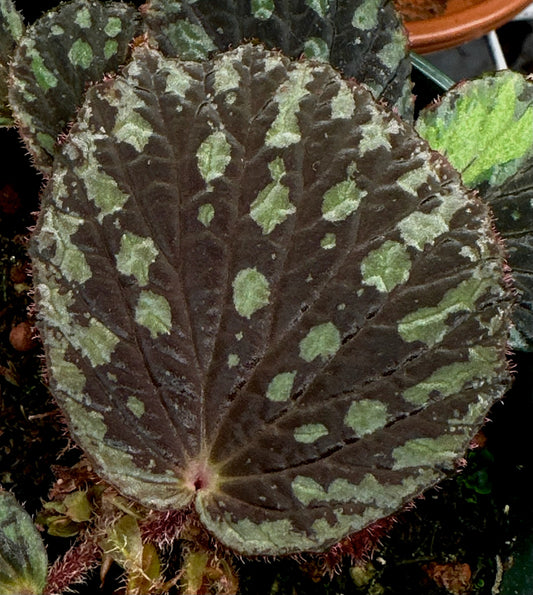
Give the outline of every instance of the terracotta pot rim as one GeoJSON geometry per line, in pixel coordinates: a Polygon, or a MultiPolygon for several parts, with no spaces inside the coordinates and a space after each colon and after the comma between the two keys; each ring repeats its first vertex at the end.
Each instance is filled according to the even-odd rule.
{"type": "Polygon", "coordinates": [[[532,0],[485,0],[475,5],[453,11],[447,10],[443,15],[429,19],[406,23],[411,49],[420,53],[428,53],[434,51],[451,48],[484,35],[490,31],[502,25],[510,20],[530,4],[532,0]]]}

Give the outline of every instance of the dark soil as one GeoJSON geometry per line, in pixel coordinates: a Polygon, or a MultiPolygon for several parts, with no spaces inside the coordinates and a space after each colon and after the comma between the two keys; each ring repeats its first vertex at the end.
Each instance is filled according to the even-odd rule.
{"type": "Polygon", "coordinates": [[[58,422],[54,403],[41,380],[40,348],[37,341],[28,341],[28,337],[19,345],[13,336],[17,329],[32,323],[30,290],[31,286],[30,266],[26,252],[26,245],[30,227],[34,224],[34,213],[38,207],[38,197],[41,181],[30,165],[25,152],[14,130],[0,130],[1,145],[3,149],[3,165],[0,175],[0,372],[1,407],[0,449],[0,481],[4,488],[12,490],[21,502],[25,502],[28,510],[34,513],[40,506],[40,497],[45,495],[52,479],[50,467],[56,460],[58,451],[66,446],[66,441],[58,422]]]}

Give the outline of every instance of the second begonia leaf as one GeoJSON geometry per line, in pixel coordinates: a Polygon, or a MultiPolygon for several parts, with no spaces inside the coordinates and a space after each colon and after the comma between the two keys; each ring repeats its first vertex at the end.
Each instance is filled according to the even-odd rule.
{"type": "Polygon", "coordinates": [[[45,587],[47,572],[47,556],[45,547],[38,530],[30,516],[20,505],[12,493],[0,489],[0,595],[38,595],[42,593],[45,587]]]}
{"type": "Polygon", "coordinates": [[[0,126],[12,126],[14,123],[8,101],[8,79],[9,63],[11,59],[17,43],[24,32],[24,24],[21,16],[18,12],[12,0],[0,0],[0,126]]]}
{"type": "Polygon", "coordinates": [[[533,156],[519,170],[500,185],[487,187],[483,193],[483,197],[491,207],[494,215],[495,225],[505,244],[508,262],[510,266],[514,286],[517,292],[516,300],[517,304],[513,312],[513,319],[514,327],[511,333],[511,344],[514,349],[529,351],[533,351],[533,156]]]}
{"type": "Polygon", "coordinates": [[[244,41],[257,40],[270,49],[280,50],[286,55],[296,59],[303,55],[309,58],[329,62],[347,78],[354,78],[370,87],[376,98],[383,99],[393,106],[406,118],[412,119],[414,102],[411,92],[410,72],[411,68],[408,52],[408,37],[391,0],[238,0],[150,0],[142,11],[148,28],[148,36],[165,55],[197,60],[205,59],[214,49],[225,50],[235,47],[244,41]]]}
{"type": "Polygon", "coordinates": [[[533,82],[521,74],[510,71],[502,71],[459,84],[448,92],[440,101],[422,111],[417,122],[417,130],[437,150],[441,151],[462,174],[464,182],[470,187],[478,189],[482,198],[493,208],[495,227],[506,245],[508,260],[518,293],[517,306],[514,311],[513,320],[515,326],[512,336],[512,347],[522,350],[533,349],[533,82]]]}
{"type": "Polygon", "coordinates": [[[27,29],[25,35],[21,38],[10,67],[9,101],[22,137],[34,159],[35,164],[42,172],[49,173],[59,137],[74,119],[77,110],[82,103],[86,87],[118,69],[129,53],[129,44],[137,29],[137,13],[133,7],[119,2],[101,2],[94,0],[75,0],[60,5],[57,9],[46,13],[27,29]]]}
{"type": "Polygon", "coordinates": [[[182,62],[141,47],[121,76],[92,87],[54,167],[31,246],[38,309],[50,384],[75,436],[101,475],[127,496],[160,510],[194,506],[204,526],[226,545],[246,555],[319,551],[397,509],[438,480],[460,459],[491,404],[503,394],[508,378],[505,356],[509,303],[501,248],[492,230],[487,207],[462,187],[458,174],[404,122],[374,101],[367,89],[345,81],[327,64],[296,61],[248,44],[204,62],[182,62]]]}

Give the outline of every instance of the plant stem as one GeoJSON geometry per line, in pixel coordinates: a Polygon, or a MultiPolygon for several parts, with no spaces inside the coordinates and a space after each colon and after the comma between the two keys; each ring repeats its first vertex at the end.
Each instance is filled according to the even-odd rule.
{"type": "Polygon", "coordinates": [[[426,59],[415,52],[410,52],[410,57],[412,65],[419,71],[443,90],[446,91],[455,85],[455,82],[449,77],[426,59]]]}

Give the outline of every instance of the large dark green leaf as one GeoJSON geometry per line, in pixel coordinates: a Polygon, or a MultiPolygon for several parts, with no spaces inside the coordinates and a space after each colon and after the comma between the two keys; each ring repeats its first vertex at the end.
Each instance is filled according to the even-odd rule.
{"type": "Polygon", "coordinates": [[[167,55],[193,60],[205,59],[213,49],[225,50],[237,46],[244,40],[259,40],[268,48],[281,50],[285,55],[295,58],[302,56],[329,62],[348,78],[352,77],[368,85],[377,98],[383,98],[407,117],[411,117],[413,105],[410,80],[410,62],[408,56],[408,40],[400,19],[390,0],[193,0],[150,0],[144,12],[150,38],[167,55]]]}
{"type": "Polygon", "coordinates": [[[77,0],[61,5],[57,10],[47,13],[32,25],[20,41],[11,66],[12,81],[9,93],[9,100],[22,135],[39,168],[48,173],[57,146],[56,142],[58,137],[75,117],[77,108],[81,105],[86,88],[90,83],[99,81],[107,74],[117,70],[118,66],[124,63],[136,28],[137,15],[133,7],[117,2],[102,3],[95,0],[77,0]]]}
{"type": "Polygon", "coordinates": [[[366,89],[344,81],[329,65],[290,60],[254,46],[244,46],[207,62],[180,62],[142,48],[120,77],[92,88],[55,166],[31,246],[37,300],[51,386],[77,438],[101,474],[129,496],[159,510],[194,504],[205,526],[227,545],[245,554],[271,554],[320,549],[394,511],[438,479],[460,458],[493,401],[501,396],[507,381],[505,352],[508,321],[501,250],[493,234],[486,207],[462,188],[458,174],[406,124],[374,101],[366,89]]]}

